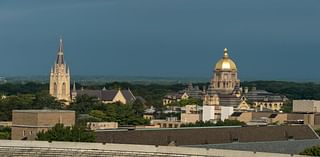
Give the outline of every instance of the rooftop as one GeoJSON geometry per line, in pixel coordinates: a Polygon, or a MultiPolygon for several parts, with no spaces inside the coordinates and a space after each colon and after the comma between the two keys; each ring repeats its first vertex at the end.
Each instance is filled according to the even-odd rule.
{"type": "Polygon", "coordinates": [[[35,113],[40,113],[40,112],[42,113],[46,113],[51,112],[49,113],[56,112],[66,112],[75,113],[75,111],[71,110],[49,110],[45,109],[47,110],[14,110],[11,112],[20,112],[35,113]]]}
{"type": "Polygon", "coordinates": [[[227,143],[231,143],[235,141],[240,142],[253,142],[274,141],[278,141],[292,139],[298,140],[309,139],[318,139],[318,137],[310,127],[306,125],[298,125],[290,126],[271,126],[259,127],[255,126],[249,127],[236,127],[232,126],[228,127],[202,128],[192,128],[170,129],[155,129],[133,130],[109,131],[100,131],[96,132],[97,142],[115,143],[126,144],[134,144],[157,145],[168,145],[173,142],[176,146],[191,145],[216,144],[227,143]]]}
{"type": "Polygon", "coordinates": [[[309,148],[316,145],[320,145],[320,140],[318,139],[308,139],[306,140],[291,140],[277,141],[257,142],[234,143],[224,144],[218,144],[198,145],[191,146],[189,147],[206,148],[222,149],[235,150],[249,151],[260,152],[278,153],[289,154],[298,154],[304,150],[304,149],[309,148]]]}

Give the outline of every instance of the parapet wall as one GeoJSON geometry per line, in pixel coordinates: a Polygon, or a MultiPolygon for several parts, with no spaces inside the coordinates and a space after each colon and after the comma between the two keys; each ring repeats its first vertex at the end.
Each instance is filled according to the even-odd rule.
{"type": "Polygon", "coordinates": [[[0,155],[8,156],[9,155],[23,155],[20,153],[25,153],[24,155],[29,156],[27,155],[34,156],[37,154],[41,156],[45,155],[46,156],[54,150],[56,155],[66,155],[77,156],[81,155],[90,156],[95,156],[94,152],[103,155],[111,155],[134,156],[182,156],[210,156],[233,157],[271,157],[275,156],[284,157],[300,157],[300,155],[280,154],[270,153],[256,152],[242,151],[228,150],[216,149],[196,148],[192,148],[168,146],[161,146],[141,145],[119,144],[109,144],[95,143],[61,142],[32,141],[3,140],[0,140],[0,155]],[[20,154],[14,154],[17,152],[20,154]]]}

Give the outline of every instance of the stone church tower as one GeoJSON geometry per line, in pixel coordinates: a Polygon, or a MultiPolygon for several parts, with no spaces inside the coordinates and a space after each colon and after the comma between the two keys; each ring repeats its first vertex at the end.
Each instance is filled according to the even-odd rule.
{"type": "Polygon", "coordinates": [[[232,94],[235,88],[240,86],[240,81],[238,78],[237,68],[235,63],[234,62],[229,56],[227,48],[225,48],[224,51],[224,56],[216,63],[213,78],[212,76],[210,88],[220,94],[232,94]]]}
{"type": "Polygon", "coordinates": [[[70,71],[68,66],[65,62],[64,59],[64,55],[63,42],[61,38],[60,37],[60,42],[56,61],[53,68],[51,68],[50,79],[50,95],[57,98],[59,100],[63,100],[67,102],[69,102],[71,101],[70,94],[70,71]]]}

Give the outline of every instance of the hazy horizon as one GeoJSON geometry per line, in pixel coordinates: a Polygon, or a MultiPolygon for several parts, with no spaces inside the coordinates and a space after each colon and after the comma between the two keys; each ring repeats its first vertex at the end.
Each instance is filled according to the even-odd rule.
{"type": "Polygon", "coordinates": [[[72,75],[90,76],[94,75],[113,76],[173,77],[198,78],[211,78],[215,64],[223,55],[223,49],[227,46],[230,55],[238,66],[240,80],[320,80],[320,74],[317,69],[320,65],[319,59],[320,39],[320,1],[312,0],[307,1],[289,0],[278,1],[274,0],[262,1],[246,0],[240,1],[234,0],[222,1],[200,0],[157,0],[153,1],[143,0],[94,0],[90,1],[80,0],[63,1],[63,0],[50,1],[32,0],[28,1],[4,0],[0,2],[0,47],[0,76],[20,76],[49,75],[50,69],[55,61],[59,35],[63,36],[65,48],[65,60],[69,64],[72,75]]]}

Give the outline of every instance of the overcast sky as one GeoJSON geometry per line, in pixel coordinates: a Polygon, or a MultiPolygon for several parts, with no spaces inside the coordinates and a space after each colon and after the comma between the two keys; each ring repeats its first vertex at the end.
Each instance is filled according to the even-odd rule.
{"type": "Polygon", "coordinates": [[[56,57],[59,36],[63,35],[65,46],[65,59],[69,65],[73,75],[109,75],[118,76],[211,77],[215,62],[223,56],[223,48],[228,47],[230,56],[236,61],[239,71],[240,79],[307,79],[320,80],[320,8],[320,0],[240,0],[225,0],[221,1],[207,0],[54,0],[0,0],[0,75],[6,76],[23,75],[48,75],[56,57]]]}

